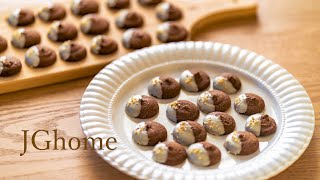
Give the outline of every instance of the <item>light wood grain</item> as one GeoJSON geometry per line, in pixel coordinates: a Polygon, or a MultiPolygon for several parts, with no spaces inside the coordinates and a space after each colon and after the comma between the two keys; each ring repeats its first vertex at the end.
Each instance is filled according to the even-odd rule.
{"type": "MultiPolygon", "coordinates": [[[[84,137],[79,124],[79,106],[80,98],[91,78],[87,78],[59,84],[13,93],[0,96],[0,177],[23,179],[27,178],[32,179],[54,178],[67,179],[131,179],[106,163],[91,150],[39,151],[32,149],[22,157],[18,156],[22,149],[22,129],[28,129],[32,131],[40,129],[58,129],[61,135],[68,138],[74,136],[81,138],[84,137]]],[[[306,89],[312,101],[316,117],[316,126],[314,135],[310,145],[301,158],[285,171],[273,179],[319,179],[320,175],[320,78],[318,74],[320,66],[320,46],[318,45],[320,38],[320,2],[315,0],[300,1],[296,0],[287,0],[277,1],[261,0],[257,18],[231,22],[209,27],[195,36],[195,40],[217,41],[232,44],[258,52],[280,64],[296,77],[306,89]]]]}
{"type": "MultiPolygon", "coordinates": [[[[87,53],[87,57],[81,61],[72,63],[63,61],[59,57],[56,63],[49,67],[43,68],[30,68],[24,62],[21,72],[13,76],[5,78],[0,78],[0,94],[50,84],[87,76],[96,74],[107,64],[112,61],[131,51],[123,47],[121,43],[122,35],[124,31],[117,28],[114,22],[118,11],[107,10],[104,1],[100,1],[100,7],[99,14],[110,21],[110,31],[105,34],[110,36],[117,41],[119,47],[118,51],[110,55],[98,56],[91,53],[87,53]]],[[[196,1],[180,0],[171,1],[184,11],[184,16],[179,22],[192,32],[196,31],[199,23],[205,21],[212,21],[218,19],[228,19],[241,16],[251,16],[255,14],[257,0],[240,0],[236,1],[230,0],[200,0],[196,1]]],[[[149,33],[152,37],[153,44],[157,44],[161,43],[155,37],[157,27],[161,22],[156,18],[154,8],[149,8],[143,7],[135,1],[131,1],[130,9],[141,13],[144,17],[144,24],[142,28],[149,33]]],[[[19,0],[20,4],[14,4],[7,2],[0,3],[0,16],[5,17],[16,8],[23,6],[34,9],[36,3],[39,7],[47,5],[46,1],[39,1],[35,0],[23,1],[19,0]],[[8,4],[12,5],[8,8],[4,8],[8,4]]],[[[44,23],[38,19],[35,23],[27,27],[35,29],[41,34],[43,44],[57,50],[61,43],[52,42],[46,37],[51,23],[44,23]]],[[[80,18],[71,14],[69,10],[71,0],[55,0],[55,2],[64,4],[69,13],[64,21],[70,22],[78,26],[80,18]]],[[[0,55],[13,55],[23,61],[26,49],[16,49],[9,44],[9,48],[0,55]]],[[[9,26],[3,19],[0,23],[0,34],[5,35],[9,41],[15,28],[9,26]]],[[[79,32],[76,41],[86,46],[87,50],[89,50],[92,37],[79,32]]]]}

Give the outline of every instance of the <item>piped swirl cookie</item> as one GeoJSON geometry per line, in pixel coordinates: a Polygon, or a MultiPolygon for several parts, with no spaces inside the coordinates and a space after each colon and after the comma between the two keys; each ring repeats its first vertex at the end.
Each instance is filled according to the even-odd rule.
{"type": "Polygon", "coordinates": [[[264,110],[265,106],[264,100],[259,96],[255,94],[251,93],[246,93],[242,94],[235,99],[234,104],[235,111],[241,114],[248,115],[257,114],[255,113],[260,113],[264,110]]]}
{"type": "Polygon", "coordinates": [[[208,88],[210,84],[210,79],[208,75],[208,74],[203,71],[199,70],[186,70],[181,74],[180,79],[180,84],[183,89],[190,92],[199,92],[204,90],[208,88]]]}
{"type": "Polygon", "coordinates": [[[139,49],[150,46],[152,42],[151,37],[148,33],[140,29],[132,28],[130,29],[129,29],[124,32],[122,42],[124,47],[128,49],[139,49]]]}
{"type": "Polygon", "coordinates": [[[87,52],[85,46],[79,43],[72,41],[68,40],[70,41],[65,41],[64,43],[60,45],[59,50],[59,54],[61,59],[65,61],[72,62],[74,62],[82,60],[87,56],[87,52]]]}
{"type": "Polygon", "coordinates": [[[171,141],[173,142],[166,142],[157,144],[153,149],[153,155],[152,157],[154,161],[159,163],[172,166],[177,165],[182,163],[186,160],[187,156],[187,155],[186,151],[184,147],[178,143],[171,141]]]}
{"type": "Polygon", "coordinates": [[[235,119],[234,121],[233,117],[226,113],[222,112],[213,112],[209,114],[205,116],[205,117],[203,120],[203,125],[207,132],[210,134],[221,136],[222,135],[229,134],[234,131],[234,130],[236,126],[235,119]]]}
{"type": "Polygon", "coordinates": [[[168,119],[174,122],[177,122],[189,120],[194,121],[197,119],[198,119],[200,113],[198,108],[196,105],[189,101],[185,100],[178,100],[169,104],[166,111],[166,115],[168,119]]]}
{"type": "Polygon", "coordinates": [[[62,5],[58,4],[51,4],[47,6],[42,8],[38,13],[38,17],[42,20],[46,22],[49,22],[57,20],[61,20],[65,18],[66,14],[66,10],[62,5]]]}
{"type": "Polygon", "coordinates": [[[41,37],[38,31],[36,31],[32,29],[25,28],[21,28],[14,31],[12,36],[11,43],[14,47],[19,48],[28,48],[34,45],[36,45],[40,43],[41,41],[41,37]]]}
{"type": "Polygon", "coordinates": [[[116,41],[109,37],[104,35],[99,35],[95,37],[94,37],[91,42],[91,51],[93,54],[100,55],[104,55],[111,54],[117,51],[118,50],[118,46],[116,42],[116,41]]]}
{"type": "Polygon", "coordinates": [[[6,77],[14,75],[20,72],[21,71],[22,65],[19,59],[16,58],[11,56],[0,56],[0,77],[6,77]]]}
{"type": "Polygon", "coordinates": [[[106,4],[108,8],[113,9],[121,9],[126,8],[130,6],[130,0],[106,0],[106,4]]]}
{"type": "Polygon", "coordinates": [[[71,4],[71,10],[73,14],[82,16],[83,15],[94,13],[97,13],[99,10],[99,3],[95,0],[73,0],[71,4]]]}
{"type": "Polygon", "coordinates": [[[80,29],[83,33],[92,35],[101,34],[102,34],[108,31],[109,27],[109,22],[103,17],[99,15],[95,14],[90,14],[83,16],[80,22],[80,29]]]}
{"type": "Polygon", "coordinates": [[[140,122],[135,128],[132,132],[132,137],[135,143],[145,146],[153,146],[160,142],[162,142],[166,140],[167,138],[167,132],[164,126],[161,124],[157,122],[153,121],[148,121],[146,122],[140,122]]]}
{"type": "Polygon", "coordinates": [[[267,136],[272,134],[276,131],[277,127],[275,120],[271,117],[265,114],[258,113],[253,115],[252,115],[247,118],[245,126],[246,131],[250,132],[256,135],[257,136],[267,136]]]}
{"type": "Polygon", "coordinates": [[[219,90],[220,90],[228,94],[233,94],[237,92],[241,87],[241,82],[237,75],[236,75],[232,73],[224,73],[219,76],[218,76],[213,79],[213,88],[219,90]]]}
{"type": "Polygon", "coordinates": [[[71,23],[63,21],[55,21],[50,27],[50,28],[47,35],[50,40],[58,42],[63,42],[68,40],[72,40],[76,38],[78,33],[77,30],[77,28],[71,23]]]}
{"type": "Polygon", "coordinates": [[[178,20],[182,18],[182,13],[181,9],[180,9],[176,6],[171,3],[167,2],[163,2],[159,4],[158,4],[156,8],[156,15],[159,20],[164,21],[173,21],[178,20]]]}
{"type": "Polygon", "coordinates": [[[149,94],[157,98],[162,99],[168,99],[176,97],[180,92],[180,84],[174,79],[170,77],[166,76],[158,76],[154,78],[149,82],[148,89],[149,94]]]}
{"type": "Polygon", "coordinates": [[[199,98],[198,96],[197,104],[200,110],[205,113],[208,113],[216,111],[221,112],[227,111],[230,108],[231,104],[231,100],[229,96],[225,93],[221,91],[217,90],[208,90],[210,91],[206,91],[200,94],[199,98]]]}
{"type": "Polygon", "coordinates": [[[46,67],[51,65],[55,63],[56,61],[56,54],[54,50],[46,46],[42,45],[36,45],[31,47],[26,51],[25,56],[25,61],[28,66],[35,68],[42,67],[46,67]]]}
{"type": "Polygon", "coordinates": [[[229,153],[236,155],[248,155],[252,154],[258,150],[259,148],[259,142],[257,137],[252,133],[244,131],[234,131],[234,132],[228,135],[224,144],[224,146],[229,153]]]}
{"type": "Polygon", "coordinates": [[[213,165],[218,163],[221,159],[221,153],[219,149],[214,145],[210,143],[206,142],[198,142],[200,143],[191,144],[187,150],[188,160],[193,164],[197,166],[205,167],[213,165]]]}
{"type": "Polygon", "coordinates": [[[153,98],[149,96],[141,95],[135,95],[129,99],[125,107],[125,110],[127,114],[131,117],[144,119],[153,117],[154,116],[158,114],[159,110],[159,106],[156,100],[153,98]]]}
{"type": "Polygon", "coordinates": [[[34,12],[33,14],[32,10],[24,8],[20,8],[15,10],[8,16],[7,21],[11,26],[26,26],[34,23],[35,19],[34,12]]]}
{"type": "Polygon", "coordinates": [[[175,42],[182,41],[186,40],[188,36],[188,32],[186,28],[179,24],[170,22],[166,22],[161,24],[160,24],[157,29],[157,36],[158,40],[164,43],[171,42],[175,42]]]}
{"type": "Polygon", "coordinates": [[[143,24],[143,19],[142,15],[134,11],[128,10],[124,9],[126,10],[121,10],[117,15],[116,20],[116,24],[118,28],[125,29],[141,27],[143,24]]]}
{"type": "Polygon", "coordinates": [[[194,143],[199,142],[206,140],[207,133],[203,126],[202,127],[199,123],[192,121],[181,121],[183,122],[179,122],[175,127],[172,133],[174,140],[180,144],[188,146],[194,143]]]}

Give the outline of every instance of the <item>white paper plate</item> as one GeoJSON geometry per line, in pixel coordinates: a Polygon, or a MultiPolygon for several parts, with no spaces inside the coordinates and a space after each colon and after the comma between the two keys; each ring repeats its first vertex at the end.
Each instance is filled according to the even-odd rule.
{"type": "MultiPolygon", "coordinates": [[[[311,102],[305,90],[296,79],[283,68],[262,56],[255,53],[225,44],[206,42],[181,42],[155,46],[134,52],[120,58],[104,68],[92,81],[83,95],[80,112],[80,119],[83,130],[87,137],[101,137],[105,140],[109,137],[115,137],[118,141],[116,150],[97,150],[98,154],[109,163],[123,172],[137,178],[150,179],[262,179],[272,177],[285,169],[298,159],[307,147],[311,139],[314,129],[314,113],[311,102]],[[236,94],[230,96],[233,102],[234,98],[243,92],[252,92],[261,96],[266,102],[266,112],[276,120],[278,128],[275,134],[264,138],[260,138],[260,150],[252,155],[248,156],[235,156],[227,153],[223,147],[223,143],[226,136],[217,137],[209,134],[206,140],[218,146],[222,153],[222,159],[220,163],[214,166],[206,168],[201,168],[194,166],[187,161],[179,166],[172,167],[159,164],[152,160],[152,147],[142,147],[135,144],[131,138],[131,131],[140,120],[128,117],[124,110],[125,103],[133,94],[147,94],[147,85],[150,79],[159,75],[170,75],[177,79],[182,71],[190,68],[198,68],[207,72],[212,78],[223,72],[234,72],[238,74],[243,84],[242,89],[236,94]]],[[[168,129],[168,140],[172,140],[171,132],[175,124],[168,120],[165,115],[165,111],[168,101],[159,100],[160,112],[156,119],[168,129]]],[[[228,112],[236,121],[238,130],[244,130],[244,123],[247,116],[239,115],[231,107],[228,112]]],[[[185,99],[195,102],[199,93],[189,93],[182,91],[177,99],[185,99]]],[[[198,121],[201,125],[204,114],[202,112],[198,121]]]]}

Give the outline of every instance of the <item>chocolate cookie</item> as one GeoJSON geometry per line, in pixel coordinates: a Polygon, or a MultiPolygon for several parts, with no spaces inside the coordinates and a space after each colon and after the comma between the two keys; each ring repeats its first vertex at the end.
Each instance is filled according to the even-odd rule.
{"type": "Polygon", "coordinates": [[[35,19],[34,13],[31,10],[23,8],[22,8],[14,10],[8,17],[7,20],[10,25],[15,26],[26,26],[34,23],[35,19]]]}
{"type": "Polygon", "coordinates": [[[193,121],[197,119],[198,119],[200,113],[198,108],[196,105],[189,101],[185,100],[178,100],[169,104],[166,111],[166,115],[170,121],[177,122],[189,120],[193,121]]]}
{"type": "Polygon", "coordinates": [[[229,96],[225,93],[221,91],[217,90],[208,90],[210,91],[206,91],[201,94],[200,95],[197,101],[197,104],[200,110],[205,113],[208,113],[216,111],[221,112],[227,111],[230,108],[231,104],[231,100],[229,96]]]}
{"type": "Polygon", "coordinates": [[[206,142],[198,142],[200,143],[191,144],[187,150],[188,160],[193,164],[199,166],[205,167],[213,165],[217,163],[221,160],[221,153],[219,149],[214,145],[210,143],[206,142]]]}
{"type": "Polygon", "coordinates": [[[48,6],[44,7],[39,11],[38,16],[40,19],[46,22],[49,22],[57,20],[61,20],[65,18],[66,14],[66,10],[63,5],[57,4],[51,4],[48,6]]]}
{"type": "Polygon", "coordinates": [[[14,47],[19,48],[28,48],[34,45],[36,45],[40,43],[41,42],[41,38],[39,33],[36,31],[32,29],[29,29],[21,28],[14,31],[12,36],[11,43],[14,47]]]}
{"type": "Polygon", "coordinates": [[[182,11],[177,7],[171,3],[167,2],[164,2],[157,5],[156,10],[156,15],[159,20],[164,21],[173,21],[178,20],[182,18],[182,11]]]}
{"type": "Polygon", "coordinates": [[[16,74],[21,71],[21,67],[22,67],[20,60],[14,57],[8,56],[1,56],[0,59],[0,76],[3,77],[7,77],[16,74]]]}
{"type": "Polygon", "coordinates": [[[210,84],[210,79],[208,75],[208,74],[203,71],[199,70],[186,70],[181,74],[180,79],[180,84],[183,89],[190,92],[199,92],[204,90],[208,88],[210,84]]]}
{"type": "Polygon", "coordinates": [[[150,46],[151,44],[151,36],[143,30],[139,29],[131,28],[133,29],[129,29],[124,33],[122,41],[124,47],[130,49],[139,49],[150,46]]]}
{"type": "Polygon", "coordinates": [[[149,94],[155,97],[162,99],[168,99],[173,98],[179,95],[180,91],[180,84],[174,79],[170,77],[164,76],[157,76],[151,80],[148,86],[148,90],[149,94]]]}
{"type": "Polygon", "coordinates": [[[228,135],[224,144],[224,146],[229,153],[236,155],[249,155],[255,152],[259,149],[259,142],[257,137],[253,134],[249,132],[241,131],[234,131],[234,132],[228,135]]]}
{"type": "Polygon", "coordinates": [[[255,94],[251,93],[244,93],[246,94],[242,94],[235,99],[234,105],[235,111],[241,114],[248,115],[257,114],[255,113],[260,113],[264,110],[265,106],[264,100],[259,96],[255,94]]]}
{"type": "Polygon", "coordinates": [[[150,6],[158,4],[162,2],[162,0],[138,0],[138,2],[142,5],[150,6]]]}
{"type": "Polygon", "coordinates": [[[119,9],[128,8],[130,5],[130,0],[106,0],[106,4],[108,8],[113,9],[119,9]]]}
{"type": "Polygon", "coordinates": [[[116,41],[108,37],[103,35],[100,35],[93,38],[91,44],[91,52],[98,55],[105,55],[110,54],[117,51],[118,47],[116,41]]]}
{"type": "Polygon", "coordinates": [[[158,40],[165,43],[170,42],[174,42],[183,41],[187,39],[188,33],[185,27],[176,23],[169,22],[165,22],[165,23],[159,25],[157,29],[157,36],[158,40]]]}
{"type": "Polygon", "coordinates": [[[172,133],[174,140],[180,144],[188,146],[196,142],[200,142],[206,140],[207,133],[204,127],[199,124],[199,123],[192,121],[181,121],[183,122],[179,122],[175,127],[172,133]]]}
{"type": "Polygon", "coordinates": [[[241,87],[241,82],[237,75],[236,75],[232,73],[224,73],[219,76],[215,77],[213,81],[213,88],[220,90],[228,94],[233,94],[237,92],[241,87]]]}
{"type": "Polygon", "coordinates": [[[129,99],[126,105],[125,110],[128,115],[135,118],[139,118],[143,119],[150,118],[158,114],[159,110],[159,106],[156,100],[153,98],[149,96],[142,95],[135,95],[129,99]]]}
{"type": "Polygon", "coordinates": [[[227,113],[221,112],[213,112],[209,114],[203,119],[203,125],[207,132],[211,134],[220,136],[223,135],[229,134],[235,130],[236,125],[235,121],[232,116],[228,115],[227,113]]]}
{"type": "Polygon", "coordinates": [[[7,49],[8,46],[7,43],[6,39],[2,36],[0,34],[0,52],[2,52],[7,49]]]}
{"type": "Polygon", "coordinates": [[[72,24],[68,22],[62,21],[57,21],[53,23],[52,24],[47,35],[50,40],[58,42],[63,42],[68,40],[72,40],[76,38],[77,36],[77,28],[72,24]]]}
{"type": "Polygon", "coordinates": [[[94,14],[90,14],[86,15],[81,19],[80,26],[81,31],[86,34],[94,34],[92,35],[98,34],[102,34],[108,31],[109,27],[109,22],[104,18],[98,15],[94,14]]]}
{"type": "Polygon", "coordinates": [[[79,43],[71,41],[65,41],[59,48],[59,54],[61,59],[66,61],[73,62],[79,61],[85,58],[87,54],[85,46],[79,43]]]}
{"type": "Polygon", "coordinates": [[[27,65],[34,68],[41,67],[46,67],[51,65],[55,63],[56,59],[56,54],[54,50],[46,46],[38,45],[36,45],[31,47],[26,51],[25,56],[25,61],[27,65]]]}
{"type": "Polygon", "coordinates": [[[277,127],[277,126],[274,119],[271,117],[265,114],[257,113],[258,114],[251,115],[251,116],[247,118],[245,127],[246,131],[250,132],[256,135],[257,136],[267,136],[272,134],[276,131],[277,127]]]}
{"type": "Polygon", "coordinates": [[[95,0],[73,0],[71,6],[71,10],[73,14],[82,16],[83,15],[94,13],[97,13],[99,10],[99,3],[95,0]]]}
{"type": "Polygon", "coordinates": [[[166,140],[167,138],[167,131],[163,125],[154,121],[149,121],[145,122],[140,122],[132,132],[132,137],[135,143],[146,146],[153,146],[160,142],[162,142],[166,140]]]}
{"type": "Polygon", "coordinates": [[[117,14],[116,21],[115,20],[117,27],[123,29],[134,28],[141,27],[143,24],[143,16],[138,13],[134,11],[128,10],[122,10],[117,14]]]}
{"type": "Polygon", "coordinates": [[[154,161],[159,163],[172,166],[177,165],[182,163],[186,160],[187,156],[187,154],[185,148],[181,145],[175,142],[166,142],[164,143],[160,143],[155,146],[153,150],[153,157],[152,157],[154,161]]]}

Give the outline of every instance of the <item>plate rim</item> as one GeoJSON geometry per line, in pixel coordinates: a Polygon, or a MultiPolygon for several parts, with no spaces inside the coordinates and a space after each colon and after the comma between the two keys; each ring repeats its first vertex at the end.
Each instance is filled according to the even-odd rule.
{"type": "MultiPolygon", "coordinates": [[[[106,117],[110,118],[110,105],[104,106],[101,103],[95,104],[95,99],[99,96],[103,96],[104,90],[100,89],[102,85],[97,82],[103,83],[110,74],[129,62],[135,62],[139,65],[139,60],[135,58],[144,55],[149,55],[153,53],[162,53],[166,51],[173,50],[182,51],[186,50],[193,51],[206,51],[213,50],[209,53],[216,53],[222,55],[224,53],[230,55],[231,62],[224,62],[228,60],[221,58],[221,60],[214,60],[233,66],[243,63],[252,63],[249,65],[261,69],[256,71],[259,73],[262,69],[265,74],[275,72],[281,73],[286,78],[282,78],[281,82],[289,79],[288,87],[294,87],[289,94],[293,96],[295,95],[304,98],[303,107],[310,112],[302,114],[304,119],[308,120],[308,126],[295,130],[297,135],[304,130],[307,135],[303,141],[299,139],[300,146],[303,148],[293,151],[295,152],[290,152],[292,156],[285,156],[280,158],[277,163],[278,167],[275,171],[274,169],[266,171],[261,169],[261,173],[250,174],[251,178],[257,178],[262,179],[269,178],[283,171],[290,166],[301,156],[308,146],[313,135],[315,122],[314,111],[310,98],[305,90],[298,80],[285,69],[265,57],[251,51],[227,44],[214,42],[190,41],[188,42],[183,42],[163,44],[149,47],[129,53],[112,62],[104,68],[95,76],[86,89],[81,100],[80,107],[80,121],[81,127],[86,137],[93,136],[92,132],[88,132],[93,130],[94,126],[90,125],[91,122],[101,123],[101,117],[99,113],[105,113],[106,117]],[[93,113],[91,111],[98,106],[100,109],[93,113]],[[103,112],[99,112],[101,108],[107,108],[107,110],[103,112]],[[241,53],[244,53],[243,57],[239,57],[241,53]],[[233,59],[232,53],[237,57],[233,59]],[[93,119],[99,119],[99,121],[91,120],[93,119]],[[92,113],[87,113],[89,111],[92,113]]],[[[154,170],[154,168],[146,166],[142,167],[145,163],[139,162],[143,164],[138,167],[137,163],[131,164],[129,158],[122,155],[129,149],[123,149],[123,145],[121,141],[118,141],[118,149],[114,151],[105,152],[107,151],[96,150],[99,156],[109,163],[111,165],[126,174],[141,179],[156,179],[161,178],[165,179],[172,178],[179,178],[186,179],[185,175],[179,176],[172,174],[167,176],[160,170],[154,170]],[[129,161],[129,164],[124,164],[129,161]]],[[[109,127],[105,133],[111,136],[115,136],[115,134],[110,127],[109,127]]],[[[205,60],[205,59],[192,57],[187,59],[196,59],[205,60]]],[[[247,176],[246,172],[241,174],[237,174],[238,176],[242,175],[247,176]]],[[[235,68],[246,71],[249,71],[240,67],[235,68]]],[[[164,166],[160,169],[167,168],[167,166],[159,165],[159,167],[164,166]]],[[[256,76],[252,71],[248,74],[256,76]]],[[[120,86],[126,81],[123,81],[118,85],[120,86]]],[[[101,133],[99,130],[93,133],[101,133]]],[[[192,177],[198,177],[196,174],[192,177]]],[[[106,119],[105,123],[109,124],[106,119]]],[[[260,81],[265,85],[264,81],[260,81]]],[[[109,101],[113,101],[111,97],[109,101]]],[[[117,88],[112,89],[116,91],[117,88]]],[[[214,59],[206,59],[210,60],[214,59]]]]}

